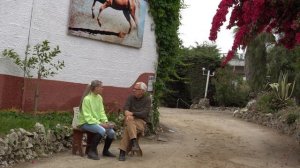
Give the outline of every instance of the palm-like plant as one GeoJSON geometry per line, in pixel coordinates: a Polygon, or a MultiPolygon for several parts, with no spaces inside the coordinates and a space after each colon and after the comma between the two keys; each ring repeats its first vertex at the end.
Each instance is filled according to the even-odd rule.
{"type": "Polygon", "coordinates": [[[291,98],[294,90],[295,84],[295,79],[293,83],[288,83],[288,73],[283,73],[281,72],[279,76],[278,83],[272,83],[268,85],[271,87],[275,94],[277,99],[279,99],[281,101],[285,101],[291,98]]]}

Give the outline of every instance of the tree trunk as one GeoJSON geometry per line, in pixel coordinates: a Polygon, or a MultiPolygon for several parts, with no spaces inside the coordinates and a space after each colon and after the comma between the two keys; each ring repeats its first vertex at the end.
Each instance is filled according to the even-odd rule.
{"type": "Polygon", "coordinates": [[[40,84],[41,76],[39,73],[38,76],[35,90],[34,101],[34,111],[35,115],[38,109],[39,97],[39,90],[40,84]]]}
{"type": "Polygon", "coordinates": [[[266,59],[267,54],[264,40],[260,39],[256,39],[249,44],[245,55],[245,71],[246,79],[250,87],[253,92],[258,92],[263,88],[266,81],[266,75],[267,71],[266,64],[267,60],[266,59]]]}

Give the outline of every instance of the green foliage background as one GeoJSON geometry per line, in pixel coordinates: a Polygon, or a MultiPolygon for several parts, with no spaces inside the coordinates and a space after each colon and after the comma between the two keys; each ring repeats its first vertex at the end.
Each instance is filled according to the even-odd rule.
{"type": "Polygon", "coordinates": [[[0,113],[0,121],[1,125],[0,130],[0,135],[4,135],[8,133],[9,133],[10,129],[21,128],[30,131],[34,128],[34,125],[38,122],[44,125],[46,129],[53,129],[58,124],[69,126],[71,126],[72,121],[73,117],[72,113],[66,112],[55,112],[44,114],[40,114],[34,115],[26,113],[15,112],[14,110],[2,110],[0,113]]]}
{"type": "MultiPolygon", "coordinates": [[[[183,53],[185,56],[183,60],[184,63],[188,65],[186,68],[187,73],[186,76],[187,80],[188,78],[187,84],[189,88],[190,92],[191,103],[198,103],[198,102],[200,98],[204,98],[205,89],[208,69],[209,69],[211,74],[220,66],[220,61],[221,63],[219,50],[218,50],[216,45],[209,44],[205,43],[201,44],[197,44],[196,47],[183,49],[183,53]],[[203,74],[202,68],[205,68],[204,75],[203,74]]],[[[208,88],[207,98],[213,101],[212,96],[214,92],[214,87],[212,83],[211,84],[211,79],[215,77],[210,77],[210,80],[208,88]]]]}
{"type": "Polygon", "coordinates": [[[216,72],[216,76],[212,81],[212,83],[214,83],[216,90],[214,97],[215,101],[216,101],[218,106],[222,106],[231,107],[231,106],[238,107],[245,107],[248,101],[248,96],[250,89],[246,82],[242,80],[242,78],[238,75],[232,72],[232,69],[228,67],[224,67],[226,68],[219,68],[216,72]]]}
{"type": "Polygon", "coordinates": [[[299,105],[300,103],[300,56],[299,58],[300,52],[300,47],[298,46],[291,50],[286,49],[282,46],[276,46],[272,48],[271,48],[268,53],[267,60],[268,64],[267,65],[268,70],[268,74],[270,77],[270,81],[271,83],[279,81],[278,80],[278,78],[280,74],[280,71],[285,72],[287,72],[289,76],[288,75],[289,82],[295,81],[296,82],[295,87],[293,94],[298,102],[299,105]]]}
{"type": "MultiPolygon", "coordinates": [[[[205,88],[206,84],[206,79],[207,75],[203,74],[202,68],[210,69],[213,73],[220,64],[220,55],[216,45],[206,43],[200,44],[196,43],[195,47],[184,48],[180,48],[180,56],[177,58],[181,61],[176,66],[176,72],[178,76],[171,76],[172,80],[166,83],[166,86],[172,91],[164,93],[162,100],[162,105],[169,107],[189,108],[191,104],[198,103],[200,98],[204,97],[205,88]]],[[[210,81],[209,83],[208,98],[213,101],[212,96],[214,92],[214,87],[210,81]]],[[[207,71],[204,72],[207,74],[207,71]]]]}
{"type": "Polygon", "coordinates": [[[247,83],[248,83],[253,93],[257,93],[262,90],[263,90],[266,84],[267,66],[266,68],[267,58],[266,60],[267,54],[267,48],[266,43],[269,42],[274,41],[273,39],[274,37],[270,34],[264,33],[259,35],[248,44],[247,49],[245,55],[245,74],[247,79],[247,83]]]}
{"type": "Polygon", "coordinates": [[[156,74],[156,80],[154,84],[154,89],[155,91],[153,99],[153,105],[152,122],[154,130],[158,126],[159,120],[159,113],[158,109],[160,102],[160,100],[163,95],[168,89],[166,86],[166,82],[171,80],[171,76],[173,75],[177,76],[175,69],[175,66],[178,62],[179,51],[180,41],[178,35],[178,31],[180,23],[180,10],[183,6],[183,2],[179,0],[158,0],[149,0],[149,12],[152,16],[155,24],[155,30],[157,49],[158,56],[159,56],[157,65],[156,74]]]}

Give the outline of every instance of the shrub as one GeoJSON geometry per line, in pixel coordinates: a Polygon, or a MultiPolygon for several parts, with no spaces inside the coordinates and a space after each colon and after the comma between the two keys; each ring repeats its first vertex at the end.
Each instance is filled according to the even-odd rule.
{"type": "Polygon", "coordinates": [[[6,110],[0,112],[0,121],[1,125],[0,130],[0,135],[4,135],[8,133],[11,129],[19,128],[23,128],[29,131],[33,129],[36,122],[38,122],[44,125],[46,127],[45,128],[49,129],[56,128],[54,127],[58,124],[69,126],[70,126],[72,121],[72,117],[73,117],[71,113],[63,112],[55,112],[51,113],[34,115],[25,113],[21,113],[14,111],[6,110]]]}
{"type": "Polygon", "coordinates": [[[282,109],[283,109],[289,106],[295,106],[295,103],[293,99],[290,99],[283,101],[277,98],[274,92],[263,92],[258,95],[257,104],[257,108],[260,112],[265,113],[275,113],[282,109]]]}
{"type": "Polygon", "coordinates": [[[108,121],[114,123],[115,125],[114,129],[115,129],[116,134],[117,138],[120,138],[121,137],[121,133],[124,121],[124,114],[122,113],[108,113],[107,115],[108,121]]]}
{"type": "Polygon", "coordinates": [[[287,73],[283,73],[281,72],[279,76],[279,78],[278,83],[273,83],[269,84],[269,85],[273,91],[276,96],[276,98],[280,100],[281,101],[285,101],[291,98],[292,95],[294,90],[295,84],[295,79],[293,83],[288,83],[288,75],[287,73]]]}
{"type": "Polygon", "coordinates": [[[243,107],[247,104],[248,100],[248,97],[250,89],[246,82],[243,81],[240,77],[235,74],[229,68],[225,68],[223,69],[218,69],[216,73],[216,77],[213,81],[214,84],[216,89],[216,94],[215,92],[214,98],[218,105],[223,106],[232,106],[243,107]]]}
{"type": "Polygon", "coordinates": [[[277,118],[281,118],[283,121],[289,125],[291,125],[296,122],[296,121],[300,119],[300,107],[295,105],[291,106],[289,106],[283,109],[279,110],[276,114],[277,118]]]}
{"type": "Polygon", "coordinates": [[[297,112],[293,113],[289,113],[287,116],[286,121],[288,125],[292,125],[291,124],[295,123],[295,122],[299,117],[299,113],[295,113],[297,112]]]}

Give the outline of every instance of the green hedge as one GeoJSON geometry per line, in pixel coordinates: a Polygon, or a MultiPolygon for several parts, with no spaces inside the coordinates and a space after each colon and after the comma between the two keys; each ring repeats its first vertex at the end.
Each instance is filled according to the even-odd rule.
{"type": "Polygon", "coordinates": [[[44,114],[40,114],[34,115],[25,113],[21,113],[12,111],[1,111],[0,114],[0,121],[1,125],[0,130],[0,134],[1,136],[7,134],[11,129],[20,128],[24,128],[24,129],[29,131],[33,129],[36,122],[37,123],[38,122],[44,125],[46,129],[54,128],[57,124],[65,125],[70,126],[72,122],[73,115],[72,113],[64,112],[56,112],[44,114]]]}

